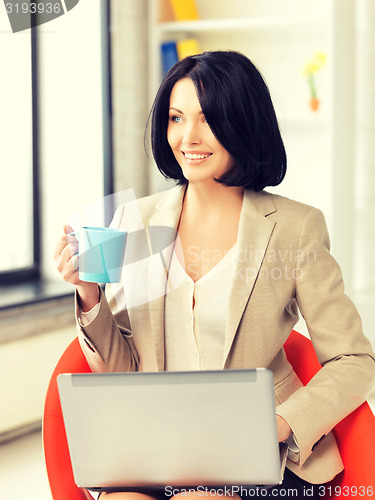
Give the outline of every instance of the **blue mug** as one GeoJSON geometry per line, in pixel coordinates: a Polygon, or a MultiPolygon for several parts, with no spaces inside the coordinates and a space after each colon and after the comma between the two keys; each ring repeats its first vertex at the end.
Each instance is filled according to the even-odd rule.
{"type": "Polygon", "coordinates": [[[127,232],[113,228],[97,227],[89,227],[81,227],[79,231],[74,233],[69,233],[69,236],[75,236],[79,244],[79,277],[81,281],[100,283],[113,283],[120,282],[123,265],[127,232]]]}

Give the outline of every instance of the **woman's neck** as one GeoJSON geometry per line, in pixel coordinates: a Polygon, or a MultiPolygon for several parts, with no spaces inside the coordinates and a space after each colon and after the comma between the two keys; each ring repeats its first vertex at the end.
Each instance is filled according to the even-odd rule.
{"type": "Polygon", "coordinates": [[[243,198],[244,188],[239,186],[227,186],[214,181],[210,182],[204,183],[189,183],[185,191],[184,208],[201,214],[203,213],[207,215],[223,212],[225,213],[229,208],[230,212],[234,209],[241,209],[243,198]]]}

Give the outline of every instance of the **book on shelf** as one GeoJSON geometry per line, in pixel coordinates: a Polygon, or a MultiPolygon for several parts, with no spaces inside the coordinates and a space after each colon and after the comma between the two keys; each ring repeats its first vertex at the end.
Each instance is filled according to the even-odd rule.
{"type": "Polygon", "coordinates": [[[197,54],[201,53],[200,47],[197,39],[195,38],[189,38],[185,39],[179,40],[177,42],[177,52],[179,60],[183,59],[186,57],[197,54]]]}
{"type": "Polygon", "coordinates": [[[199,14],[195,0],[169,0],[171,5],[174,16],[177,21],[196,20],[200,18],[199,14]]]}
{"type": "Polygon", "coordinates": [[[178,60],[177,45],[175,41],[166,41],[161,44],[161,53],[162,65],[163,75],[165,75],[169,70],[178,60]]]}
{"type": "Polygon", "coordinates": [[[197,54],[201,52],[199,45],[198,40],[194,38],[189,38],[176,41],[166,41],[161,44],[161,54],[163,74],[164,76],[169,70],[177,61],[189,56],[197,54]]]}

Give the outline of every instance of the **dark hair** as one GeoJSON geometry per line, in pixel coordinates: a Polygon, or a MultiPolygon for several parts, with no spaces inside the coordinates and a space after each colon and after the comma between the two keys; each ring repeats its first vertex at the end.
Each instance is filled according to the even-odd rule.
{"type": "Polygon", "coordinates": [[[176,63],[165,76],[158,91],[151,110],[151,141],[153,154],[158,168],[165,177],[174,179],[181,185],[187,182],[167,140],[170,95],[176,82],[187,77],[193,81],[203,113],[215,137],[234,159],[233,167],[216,181],[231,186],[240,186],[257,191],[261,191],[264,187],[279,185],[285,176],[287,163],[285,150],[268,88],[261,74],[250,60],[240,53],[231,51],[212,51],[188,57],[176,63]]]}

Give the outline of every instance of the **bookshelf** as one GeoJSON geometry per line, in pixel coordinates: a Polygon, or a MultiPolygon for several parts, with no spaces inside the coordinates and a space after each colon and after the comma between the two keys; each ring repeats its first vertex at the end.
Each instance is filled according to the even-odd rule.
{"type": "MultiPolygon", "coordinates": [[[[149,0],[150,57],[149,74],[150,103],[154,96],[162,77],[159,46],[162,42],[192,37],[197,39],[202,50],[236,50],[245,54],[254,62],[265,78],[269,86],[288,154],[288,172],[285,180],[280,187],[270,190],[319,207],[326,215],[334,246],[341,248],[352,248],[351,239],[353,235],[353,195],[352,168],[354,144],[354,0],[317,0],[308,4],[299,0],[233,0],[229,1],[209,0],[195,0],[200,15],[198,20],[175,21],[169,0],[149,0]],[[308,85],[302,74],[303,65],[317,52],[327,53],[327,65],[316,77],[321,104],[318,112],[311,112],[308,103],[310,96],[308,85]],[[341,227],[343,219],[347,222],[345,229],[341,227]]],[[[351,287],[352,256],[347,250],[339,259],[347,275],[346,281],[349,291],[351,287]]],[[[153,192],[166,188],[165,182],[155,170],[151,175],[151,188],[153,192]]]]}
{"type": "Polygon", "coordinates": [[[301,18],[297,20],[292,20],[289,18],[274,18],[268,19],[264,17],[250,18],[244,18],[210,19],[201,19],[194,21],[183,21],[161,22],[156,27],[159,31],[161,35],[166,34],[195,33],[199,34],[211,31],[218,32],[238,30],[267,29],[278,29],[282,30],[286,29],[301,30],[309,29],[314,30],[324,28],[324,23],[306,18],[301,18]]]}

